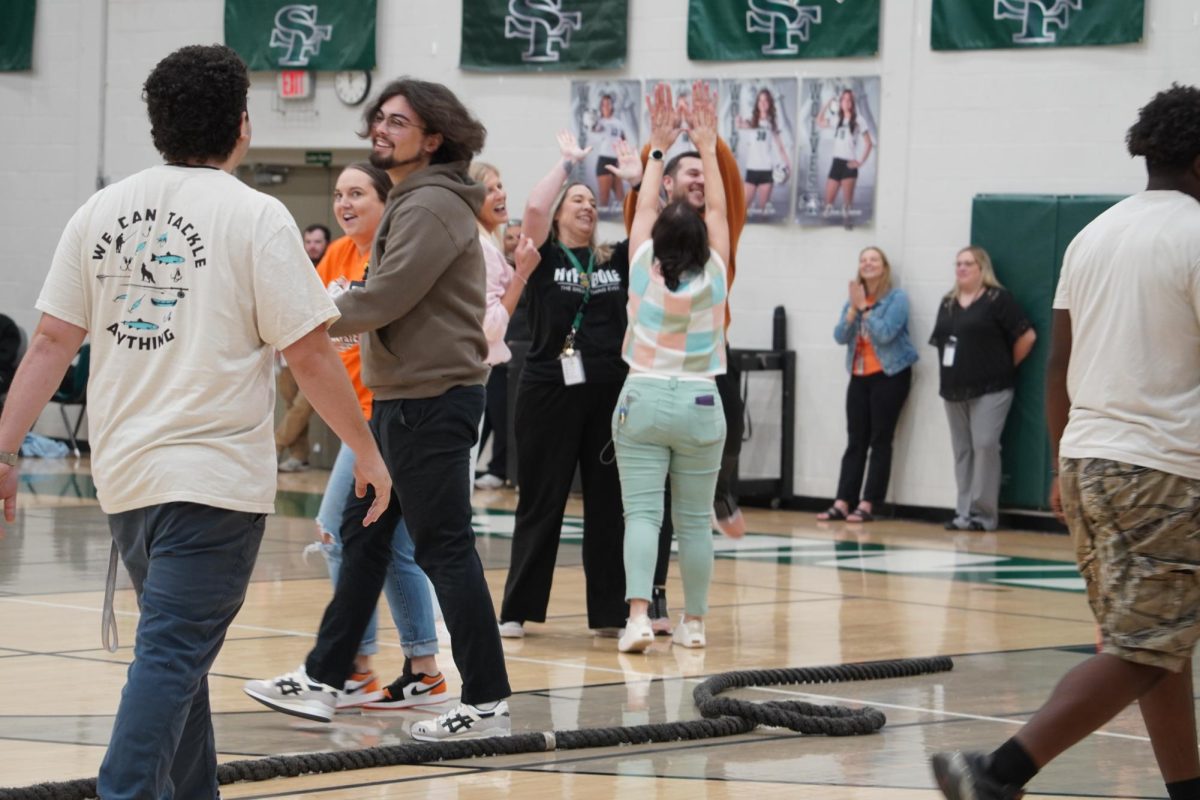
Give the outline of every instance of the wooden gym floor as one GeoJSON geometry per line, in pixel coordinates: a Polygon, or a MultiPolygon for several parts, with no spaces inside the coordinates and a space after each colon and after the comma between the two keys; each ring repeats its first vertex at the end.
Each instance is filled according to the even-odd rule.
{"type": "MultiPolygon", "coordinates": [[[[832,739],[765,730],[729,739],[494,758],[239,784],[222,789],[225,798],[491,798],[502,796],[581,798],[727,798],[753,793],[757,800],[935,800],[926,758],[938,749],[995,747],[1036,709],[1060,675],[1089,654],[1095,635],[1066,537],[1027,533],[953,534],[931,525],[884,521],[858,526],[817,523],[811,514],[747,510],[752,535],[738,544],[719,541],[705,651],[689,651],[660,640],[646,655],[618,655],[613,639],[595,639],[586,631],[577,515],[567,517],[548,622],[530,626],[525,640],[505,640],[514,732],[637,724],[696,718],[691,692],[700,677],[735,669],[808,666],[888,658],[952,655],[956,665],[952,673],[892,681],[748,690],[738,693],[747,699],[802,698],[878,706],[888,715],[888,727],[874,736],[832,739]]],[[[0,787],[94,776],[103,754],[135,637],[136,605],[125,576],[116,600],[122,647],[113,655],[100,647],[99,626],[109,539],[86,466],[68,462],[25,462],[21,515],[0,545],[0,787]]],[[[278,514],[270,518],[251,588],[210,678],[218,748],[224,760],[404,743],[409,725],[430,711],[339,715],[331,725],[308,723],[265,710],[240,691],[244,679],[276,675],[301,663],[331,590],[322,558],[303,558],[325,472],[281,476],[278,514]]],[[[1052,765],[1032,784],[1030,797],[1165,798],[1143,724],[1133,708],[1052,765]]],[[[497,606],[507,569],[515,494],[506,491],[476,493],[478,545],[497,606]]],[[[399,671],[403,656],[384,606],[377,670],[388,681],[399,671]]],[[[678,609],[683,594],[674,566],[667,596],[678,609]]],[[[445,645],[441,662],[453,689],[459,684],[445,645]]]]}

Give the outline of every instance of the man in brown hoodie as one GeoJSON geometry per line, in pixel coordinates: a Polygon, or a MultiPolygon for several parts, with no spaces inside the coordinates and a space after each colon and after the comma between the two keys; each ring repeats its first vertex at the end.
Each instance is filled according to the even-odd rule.
{"type": "MultiPolygon", "coordinates": [[[[391,82],[365,111],[363,137],[371,140],[371,163],[387,171],[394,182],[371,253],[365,286],[352,289],[336,299],[341,318],[328,331],[334,336],[360,335],[364,383],[374,394],[371,426],[393,479],[398,502],[367,529],[345,521],[358,519],[371,496],[349,499],[342,519],[343,562],[335,595],[324,613],[316,645],[304,664],[309,687],[293,687],[294,675],[257,683],[255,698],[280,711],[306,716],[303,703],[321,702],[328,709],[350,673],[365,625],[377,603],[391,555],[392,533],[402,512],[415,547],[414,558],[433,583],[452,642],[453,657],[462,678],[461,704],[440,717],[412,725],[412,736],[424,741],[509,735],[511,726],[507,702],[510,690],[493,607],[471,525],[469,459],[484,408],[487,346],[482,327],[486,278],[475,216],[487,191],[467,176],[468,163],[483,147],[486,131],[450,90],[439,84],[404,78],[391,82]]],[[[417,693],[428,684],[406,674],[417,693]]]]}

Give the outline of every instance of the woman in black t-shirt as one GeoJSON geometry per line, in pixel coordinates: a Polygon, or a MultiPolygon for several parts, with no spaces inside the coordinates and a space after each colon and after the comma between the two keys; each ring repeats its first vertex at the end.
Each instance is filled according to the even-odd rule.
{"type": "Polygon", "coordinates": [[[618,636],[625,622],[623,547],[624,523],[618,472],[610,444],[612,414],[628,368],[620,356],[625,331],[628,281],[628,242],[602,246],[596,244],[597,201],[584,183],[568,183],[573,168],[587,155],[568,132],[559,134],[561,161],[532,189],[523,219],[523,232],[539,249],[541,261],[526,288],[532,343],[522,372],[514,419],[519,493],[510,565],[500,615],[500,635],[511,638],[523,637],[525,621],[545,621],[564,512],[577,466],[583,489],[583,560],[589,628],[600,635],[618,636]]]}
{"type": "Polygon", "coordinates": [[[997,280],[988,254],[983,248],[972,246],[959,251],[956,260],[956,283],[940,305],[930,344],[938,347],[940,359],[940,394],[945,403],[954,454],[957,496],[955,517],[944,525],[949,530],[994,530],[998,524],[998,500],[1001,478],[1000,439],[1013,397],[1016,368],[1031,350],[1037,335],[1013,297],[997,280]]]}

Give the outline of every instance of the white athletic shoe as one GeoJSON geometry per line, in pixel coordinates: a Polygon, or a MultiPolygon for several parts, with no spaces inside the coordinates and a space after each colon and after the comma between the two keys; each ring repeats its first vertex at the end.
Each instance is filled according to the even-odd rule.
{"type": "Polygon", "coordinates": [[[505,480],[491,473],[487,473],[475,479],[474,484],[475,488],[482,490],[497,490],[503,488],[505,484],[505,480]]]}
{"type": "Polygon", "coordinates": [[[507,702],[501,699],[491,710],[484,710],[476,706],[463,703],[446,713],[434,719],[420,721],[411,726],[411,736],[418,741],[432,742],[448,739],[477,739],[511,735],[511,719],[507,702]]]}
{"type": "Polygon", "coordinates": [[[629,617],[623,632],[619,639],[617,647],[618,651],[624,653],[645,651],[654,641],[654,632],[648,615],[642,615],[635,617],[629,617]]]}
{"type": "Polygon", "coordinates": [[[336,710],[339,691],[331,686],[312,680],[306,673],[305,667],[301,665],[295,671],[267,680],[252,680],[245,683],[243,689],[248,696],[277,711],[319,722],[330,722],[336,710]]]}
{"type": "Polygon", "coordinates": [[[681,617],[681,621],[674,631],[672,638],[674,643],[687,648],[704,648],[706,644],[704,621],[698,619],[688,620],[681,617]]]}
{"type": "Polygon", "coordinates": [[[499,624],[499,635],[503,638],[519,639],[525,637],[525,631],[522,622],[514,621],[501,621],[499,624]]]}

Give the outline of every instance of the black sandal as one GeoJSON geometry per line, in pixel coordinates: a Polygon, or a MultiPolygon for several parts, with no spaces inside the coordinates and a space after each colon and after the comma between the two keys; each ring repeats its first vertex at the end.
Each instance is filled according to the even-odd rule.
{"type": "Polygon", "coordinates": [[[820,521],[845,521],[847,514],[835,505],[831,505],[827,510],[818,514],[816,518],[820,521]]]}
{"type": "Polygon", "coordinates": [[[869,511],[860,506],[848,515],[846,518],[848,522],[853,522],[864,523],[873,522],[875,519],[874,515],[869,511]],[[850,515],[858,518],[854,520],[849,519],[850,515]]]}

